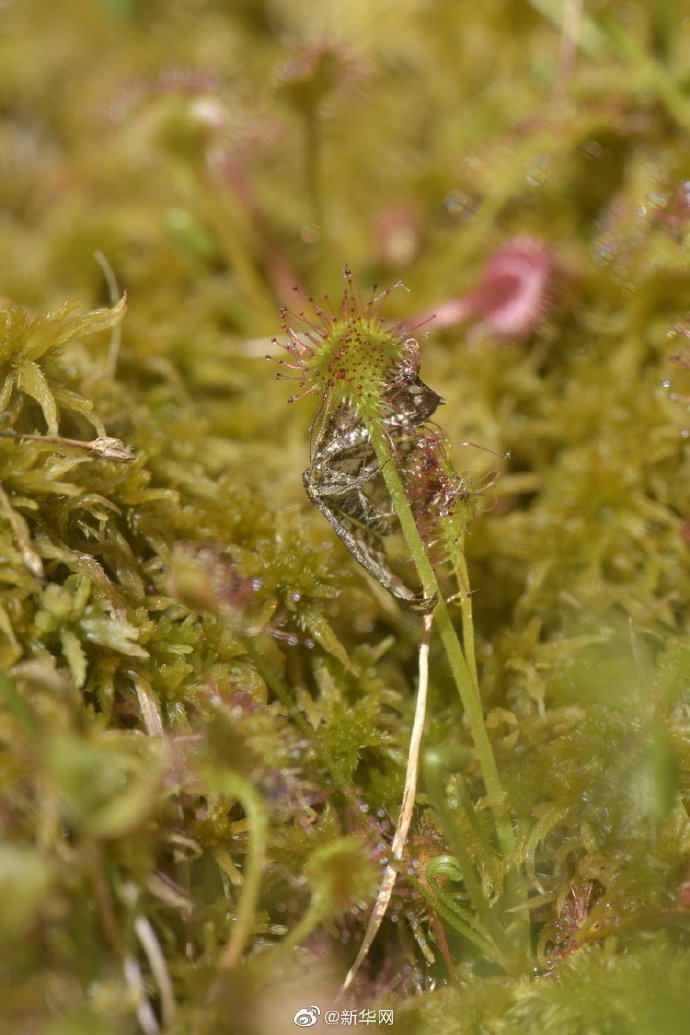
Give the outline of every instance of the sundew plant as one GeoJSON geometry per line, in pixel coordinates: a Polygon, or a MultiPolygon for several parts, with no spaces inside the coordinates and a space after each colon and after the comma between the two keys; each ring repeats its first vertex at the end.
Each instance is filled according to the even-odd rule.
{"type": "Polygon", "coordinates": [[[179,0],[8,0],[0,36],[0,933],[0,1029],[44,1035],[264,1035],[365,1025],[369,1031],[570,1035],[686,1035],[690,976],[690,456],[690,168],[690,20],[682,0],[490,0],[486,4],[179,0]]]}

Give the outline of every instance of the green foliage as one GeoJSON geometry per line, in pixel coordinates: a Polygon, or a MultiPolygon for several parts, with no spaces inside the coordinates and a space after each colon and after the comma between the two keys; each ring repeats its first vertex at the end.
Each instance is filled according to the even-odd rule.
{"type": "Polygon", "coordinates": [[[409,334],[420,340],[423,379],[447,401],[428,440],[444,474],[415,497],[415,471],[400,474],[433,560],[454,570],[475,608],[448,606],[467,652],[474,636],[480,694],[504,799],[495,801],[439,640],[432,640],[427,755],[413,826],[391,908],[348,1006],[394,1008],[394,1031],[644,1034],[687,1032],[690,760],[688,357],[683,354],[690,289],[687,163],[689,34],[683,4],[586,3],[571,67],[561,42],[563,3],[339,3],[71,0],[55,5],[25,0],[5,5],[0,43],[0,245],[0,788],[0,1028],[57,1035],[90,1032],[270,1033],[291,1030],[298,1008],[330,1005],[359,945],[401,800],[420,623],[363,574],[301,491],[315,401],[291,405],[264,356],[299,283],[327,313],[311,378],[381,386],[409,334]],[[416,315],[473,293],[500,247],[525,236],[539,242],[553,269],[530,329],[509,340],[477,309],[467,325],[415,326],[416,315]],[[355,271],[374,320],[343,367],[351,310],[338,310],[345,263],[355,271]],[[496,837],[496,812],[512,832],[512,844],[496,837]],[[408,291],[378,294],[402,277],[408,291]]]}

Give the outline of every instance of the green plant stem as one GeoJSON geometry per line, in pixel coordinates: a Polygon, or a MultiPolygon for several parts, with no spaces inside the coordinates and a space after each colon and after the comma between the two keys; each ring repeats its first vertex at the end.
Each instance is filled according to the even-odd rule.
{"type": "MultiPolygon", "coordinates": [[[[516,957],[507,934],[487,900],[482,888],[481,880],[471,856],[459,835],[455,821],[446,799],[443,777],[443,765],[440,752],[432,750],[426,754],[424,769],[425,778],[431,802],[438,814],[455,857],[453,861],[456,874],[451,877],[455,881],[462,880],[474,911],[481,925],[481,934],[490,939],[494,947],[490,955],[509,971],[516,957]]],[[[427,865],[426,878],[430,891],[442,900],[443,895],[437,886],[434,875],[443,873],[438,859],[427,865]]],[[[447,898],[445,905],[457,917],[457,911],[447,898]]],[[[447,865],[444,876],[450,876],[447,865]]],[[[458,919],[464,920],[461,914],[458,919]]]]}
{"type": "Polygon", "coordinates": [[[471,597],[469,590],[469,577],[464,552],[464,533],[454,544],[451,553],[451,557],[460,594],[460,602],[463,638],[464,656],[478,694],[478,677],[474,644],[474,628],[471,597]]]}
{"type": "Polygon", "coordinates": [[[280,947],[280,952],[288,952],[303,942],[324,920],[328,915],[328,911],[319,895],[315,895],[310,903],[301,919],[283,940],[280,947]]]}
{"type": "Polygon", "coordinates": [[[504,957],[500,956],[494,944],[486,938],[484,934],[477,931],[467,922],[459,916],[457,910],[450,907],[431,887],[427,886],[420,880],[408,877],[408,881],[416,888],[430,906],[451,928],[471,942],[489,959],[506,969],[504,957]]]}
{"type": "Polygon", "coordinates": [[[209,773],[207,783],[220,792],[240,802],[249,821],[249,840],[237,913],[228,942],[220,955],[215,976],[211,984],[208,996],[193,1031],[193,1035],[206,1035],[211,1030],[215,1030],[217,1001],[223,989],[227,973],[239,964],[253,926],[266,853],[268,822],[262,799],[247,781],[233,773],[213,770],[209,773]]]}
{"type": "Polygon", "coordinates": [[[211,774],[210,780],[220,792],[240,801],[249,821],[249,840],[244,871],[244,876],[237,913],[230,938],[220,957],[219,971],[231,969],[239,962],[245,945],[251,932],[258,898],[265,855],[267,831],[267,819],[261,799],[252,786],[239,776],[225,772],[211,774]]]}
{"type": "Polygon", "coordinates": [[[373,419],[367,426],[374,449],[406,542],[420,578],[426,597],[437,596],[438,600],[435,610],[436,623],[466,715],[474,745],[476,749],[501,852],[506,859],[511,853],[514,842],[513,830],[505,809],[505,797],[492,748],[485,726],[482,705],[477,685],[465,658],[445,602],[441,596],[435,572],[426,552],[386,437],[373,419]]]}

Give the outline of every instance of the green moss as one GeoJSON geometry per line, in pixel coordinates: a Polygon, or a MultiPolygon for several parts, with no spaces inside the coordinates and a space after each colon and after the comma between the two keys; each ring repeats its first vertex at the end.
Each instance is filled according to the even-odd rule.
{"type": "Polygon", "coordinates": [[[585,4],[571,73],[561,59],[562,3],[455,5],[306,4],[275,0],[243,4],[28,1],[5,6],[0,44],[0,245],[0,937],[2,1029],[47,1033],[165,1031],[185,1033],[290,1031],[298,1008],[330,1008],[361,939],[401,800],[420,626],[361,571],[301,490],[316,402],[291,405],[264,356],[280,326],[280,307],[322,310],[294,375],[298,384],[376,400],[413,334],[420,342],[423,380],[444,397],[424,458],[399,475],[444,589],[459,575],[461,602],[448,610],[470,657],[473,637],[484,713],[467,722],[439,639],[432,639],[426,770],[394,899],[348,1007],[394,1009],[396,1032],[683,1033],[686,1029],[690,751],[688,361],[687,35],[682,4],[585,4]],[[539,240],[553,267],[541,313],[525,335],[500,339],[487,314],[465,326],[416,325],[416,316],[474,289],[501,245],[526,236],[539,240]],[[428,514],[418,484],[434,454],[444,469],[434,488],[448,513],[428,514]],[[504,796],[487,794],[476,721],[491,743],[504,796]],[[340,302],[345,264],[361,285],[340,302]],[[496,838],[496,815],[512,837],[496,838]]]}

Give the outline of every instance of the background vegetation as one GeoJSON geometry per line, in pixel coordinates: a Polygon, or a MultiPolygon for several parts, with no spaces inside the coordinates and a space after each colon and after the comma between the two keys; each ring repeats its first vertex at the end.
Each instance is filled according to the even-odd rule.
{"type": "Polygon", "coordinates": [[[270,1034],[294,1031],[293,1013],[313,1003],[328,1009],[360,942],[399,805],[412,708],[419,623],[361,571],[301,489],[316,398],[292,404],[265,357],[293,283],[337,303],[347,262],[363,288],[405,281],[386,309],[402,321],[484,286],[466,323],[419,329],[423,379],[447,400],[439,413],[458,468],[485,488],[467,539],[482,699],[517,838],[512,859],[486,848],[487,811],[474,754],[441,649],[432,641],[427,771],[391,913],[344,1009],[394,1009],[394,1032],[688,1033],[690,719],[688,376],[682,360],[688,305],[690,20],[683,0],[586,0],[575,46],[568,27],[578,5],[559,1],[303,0],[8,0],[0,40],[0,392],[4,430],[49,438],[0,438],[0,831],[0,1008],[3,1030],[50,1035],[145,1032],[270,1034]],[[487,904],[529,935],[527,963],[505,969],[457,931],[470,909],[454,863],[461,845],[473,859],[487,904]],[[547,270],[524,326],[500,327],[490,278],[492,255],[528,237],[547,270]],[[115,436],[134,451],[134,460],[60,441],[58,435],[85,442],[115,436]]]}

